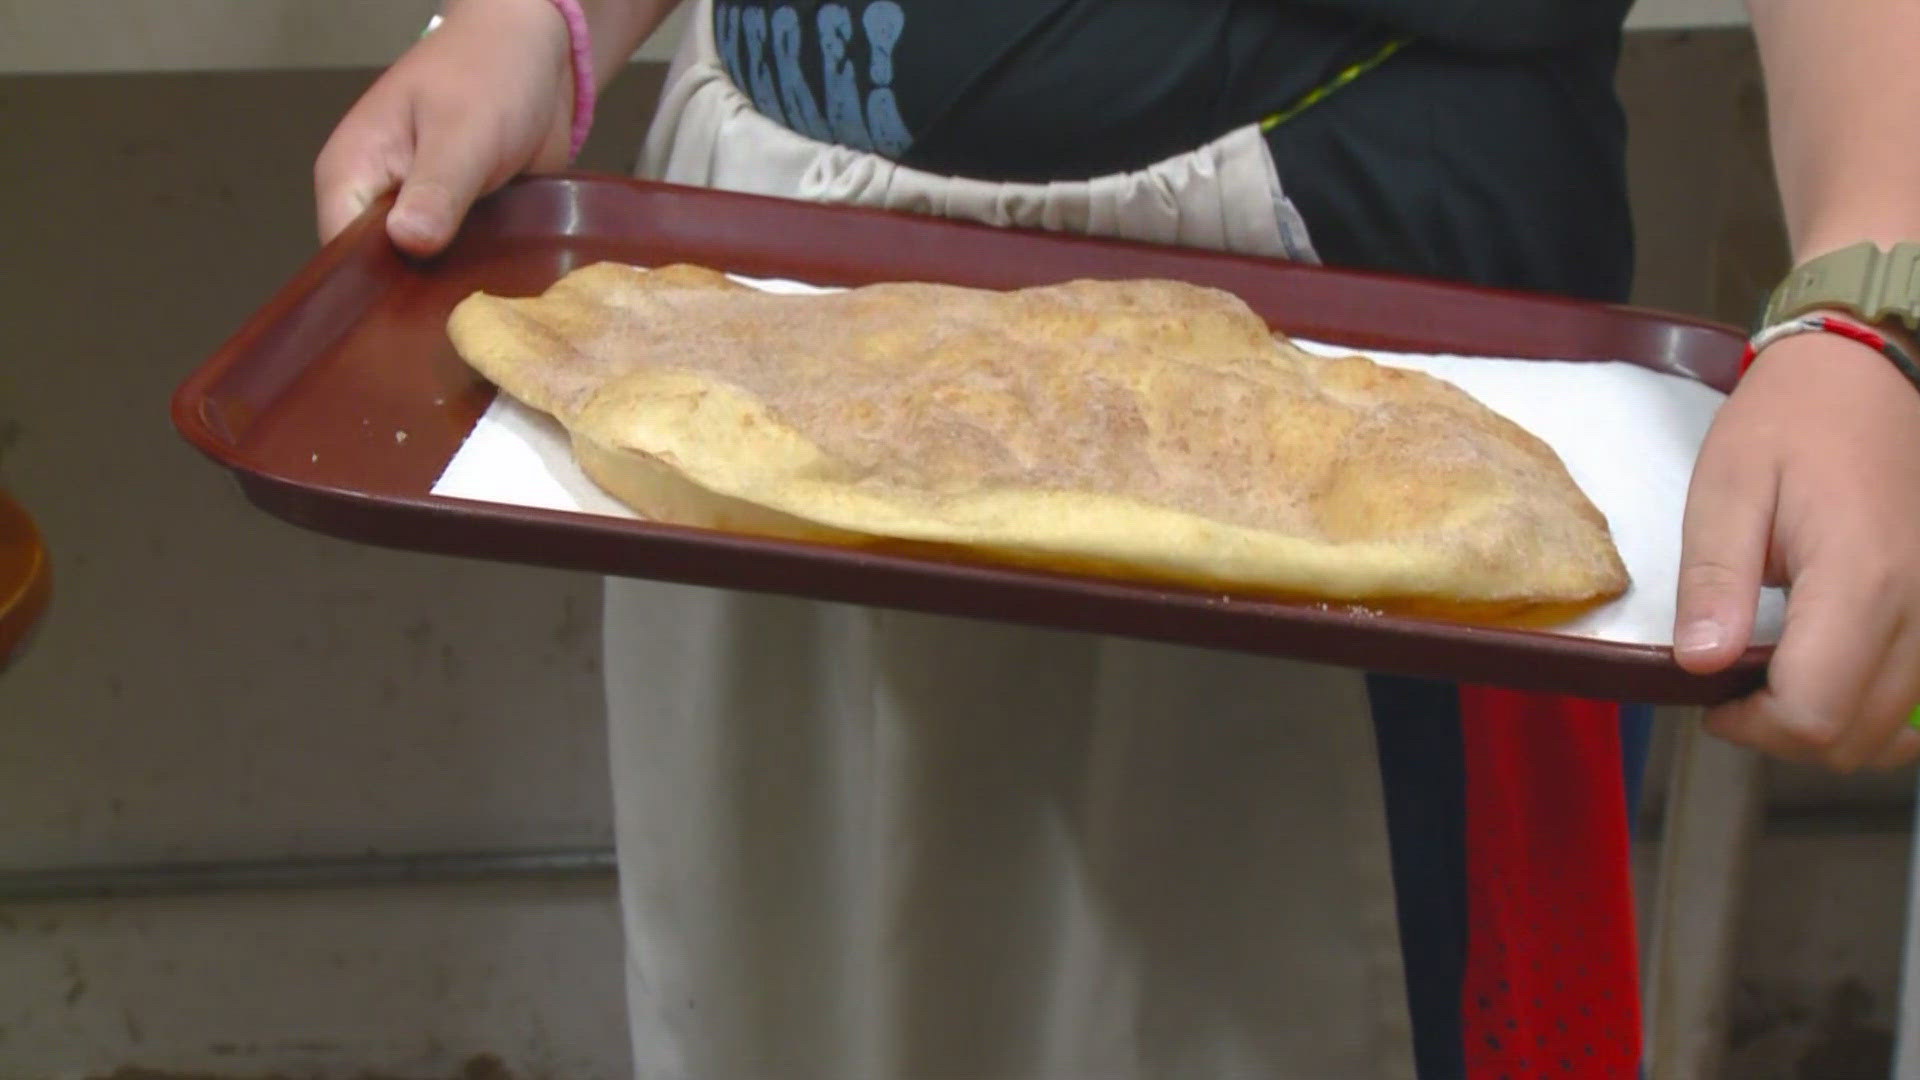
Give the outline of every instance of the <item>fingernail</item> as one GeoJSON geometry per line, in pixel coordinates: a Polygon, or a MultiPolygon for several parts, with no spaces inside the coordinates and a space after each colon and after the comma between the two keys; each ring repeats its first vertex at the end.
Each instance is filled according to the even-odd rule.
{"type": "Polygon", "coordinates": [[[439,232],[424,219],[413,217],[401,217],[389,223],[389,235],[402,249],[417,255],[428,255],[442,244],[439,232]]]}
{"type": "Polygon", "coordinates": [[[416,239],[427,239],[431,234],[431,225],[423,215],[407,207],[396,207],[389,220],[390,229],[416,239]]]}
{"type": "Polygon", "coordinates": [[[1681,627],[1676,636],[1675,647],[1677,651],[1685,653],[1698,653],[1714,651],[1722,646],[1726,636],[1724,628],[1717,621],[1710,619],[1699,619],[1688,623],[1681,627]]]}

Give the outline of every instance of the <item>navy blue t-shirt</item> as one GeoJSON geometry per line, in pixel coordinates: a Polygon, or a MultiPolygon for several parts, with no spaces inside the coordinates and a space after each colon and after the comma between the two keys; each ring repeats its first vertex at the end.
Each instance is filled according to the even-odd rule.
{"type": "Polygon", "coordinates": [[[1082,178],[1146,166],[1285,108],[1393,38],[1412,42],[1387,62],[1268,134],[1284,187],[1300,208],[1320,254],[1329,263],[1611,300],[1624,299],[1632,260],[1624,173],[1624,122],[1612,86],[1625,0],[716,0],[715,30],[724,63],[761,112],[808,136],[875,152],[929,172],[1019,182],[1082,178]]]}

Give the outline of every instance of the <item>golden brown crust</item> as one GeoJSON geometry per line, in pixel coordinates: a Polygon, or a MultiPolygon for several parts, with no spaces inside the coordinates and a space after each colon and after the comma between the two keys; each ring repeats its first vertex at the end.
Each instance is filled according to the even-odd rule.
{"type": "Polygon", "coordinates": [[[1577,604],[1619,594],[1627,577],[1603,519],[1546,444],[1444,381],[1355,357],[1319,358],[1276,338],[1249,308],[1225,292],[1169,281],[1082,281],[1005,293],[907,282],[804,297],[761,293],[699,266],[647,270],[601,263],[573,272],[537,299],[468,298],[448,326],[461,355],[505,391],[563,422],[590,477],[643,514],[681,523],[851,543],[867,538],[938,544],[1039,565],[1115,567],[1156,579],[1341,600],[1419,600],[1452,605],[1577,604]]]}

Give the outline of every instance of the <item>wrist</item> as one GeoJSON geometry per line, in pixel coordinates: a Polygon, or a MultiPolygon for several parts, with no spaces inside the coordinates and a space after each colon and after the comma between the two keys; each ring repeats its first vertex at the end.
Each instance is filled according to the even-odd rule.
{"type": "MultiPolygon", "coordinates": [[[[1868,222],[1833,222],[1824,224],[1794,244],[1793,266],[1796,270],[1820,258],[1863,243],[1871,243],[1883,252],[1892,253],[1898,245],[1920,242],[1920,220],[1905,222],[1877,217],[1868,222]]],[[[1897,317],[1869,318],[1841,303],[1810,308],[1804,313],[1829,315],[1870,327],[1886,335],[1911,355],[1920,356],[1920,329],[1897,317]]]]}
{"type": "MultiPolygon", "coordinates": [[[[1885,250],[1890,250],[1898,244],[1920,241],[1920,208],[1910,209],[1911,193],[1906,193],[1892,212],[1877,211],[1865,214],[1827,214],[1792,229],[1791,255],[1794,265],[1798,266],[1824,255],[1864,241],[1873,243],[1885,250]]],[[[1847,204],[1854,209],[1871,209],[1874,204],[1864,199],[1852,199],[1847,204]]]]}
{"type": "Polygon", "coordinates": [[[435,5],[436,18],[446,23],[460,25],[484,23],[497,28],[509,23],[517,29],[538,31],[543,41],[558,39],[564,40],[565,22],[548,0],[438,0],[435,5]]]}
{"type": "Polygon", "coordinates": [[[556,121],[567,136],[567,162],[577,157],[589,131],[594,115],[598,90],[589,29],[581,0],[441,0],[429,31],[442,24],[465,33],[468,27],[501,40],[537,42],[554,63],[561,92],[556,121]]]}
{"type": "Polygon", "coordinates": [[[537,46],[541,54],[564,66],[570,63],[570,42],[566,20],[549,0],[438,0],[435,13],[427,28],[431,32],[444,28],[462,33],[473,32],[489,35],[498,40],[521,42],[537,46]]]}
{"type": "Polygon", "coordinates": [[[1898,319],[1891,318],[1868,322],[1856,314],[1840,308],[1822,308],[1812,313],[1850,322],[1866,327],[1883,336],[1908,356],[1920,358],[1920,336],[1898,319]]]}
{"type": "Polygon", "coordinates": [[[1920,392],[1920,353],[1913,351],[1911,334],[1896,337],[1842,309],[1814,309],[1763,328],[1750,339],[1739,369],[1744,377],[1763,355],[1770,357],[1782,352],[1789,354],[1768,364],[1775,372],[1785,368],[1796,385],[1808,380],[1822,382],[1859,376],[1874,380],[1898,378],[1907,383],[1909,391],[1920,392]],[[1812,348],[1803,343],[1818,339],[1839,343],[1839,347],[1812,348]]]}
{"type": "Polygon", "coordinates": [[[1882,331],[1900,347],[1909,346],[1920,323],[1920,244],[1912,241],[1889,244],[1867,239],[1855,240],[1835,248],[1809,247],[1814,253],[1798,260],[1769,295],[1754,332],[1763,336],[1788,329],[1795,320],[1817,319],[1824,312],[1832,312],[1859,325],[1882,331]]]}
{"type": "Polygon", "coordinates": [[[579,0],[579,6],[591,31],[592,68],[598,89],[604,90],[630,61],[643,40],[674,5],[674,0],[579,0]]]}

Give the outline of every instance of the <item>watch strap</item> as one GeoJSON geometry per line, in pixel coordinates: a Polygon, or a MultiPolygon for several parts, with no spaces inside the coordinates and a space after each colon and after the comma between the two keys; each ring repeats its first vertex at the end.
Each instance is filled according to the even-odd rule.
{"type": "Polygon", "coordinates": [[[1920,330],[1920,243],[1900,243],[1887,252],[1870,242],[1862,242],[1817,257],[1792,270],[1771,295],[1761,325],[1772,325],[1823,308],[1840,308],[1871,324],[1896,319],[1911,330],[1920,330]]]}

